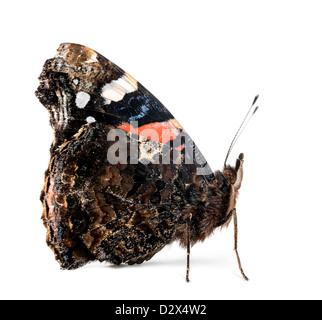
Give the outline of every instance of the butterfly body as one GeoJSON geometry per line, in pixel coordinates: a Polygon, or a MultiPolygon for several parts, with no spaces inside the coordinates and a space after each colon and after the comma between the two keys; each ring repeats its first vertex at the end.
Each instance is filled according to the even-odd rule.
{"type": "Polygon", "coordinates": [[[231,219],[241,181],[240,175],[244,158],[238,158],[235,167],[226,167],[224,171],[212,172],[198,149],[175,118],[156,98],[131,76],[92,49],[77,44],[61,44],[54,58],[46,61],[39,79],[40,83],[36,95],[49,112],[54,134],[54,140],[51,147],[51,160],[45,175],[45,182],[41,197],[43,208],[42,218],[47,231],[47,243],[54,253],[62,268],[75,269],[91,261],[108,261],[117,265],[123,263],[134,264],[149,260],[166,245],[174,241],[179,241],[181,245],[186,246],[189,233],[189,243],[194,244],[205,239],[218,227],[229,224],[231,219]],[[117,161],[109,158],[117,141],[113,138],[117,134],[122,147],[114,155],[117,161]],[[189,231],[186,224],[189,219],[190,223],[189,231]],[[186,152],[189,147],[193,154],[186,152]]]}

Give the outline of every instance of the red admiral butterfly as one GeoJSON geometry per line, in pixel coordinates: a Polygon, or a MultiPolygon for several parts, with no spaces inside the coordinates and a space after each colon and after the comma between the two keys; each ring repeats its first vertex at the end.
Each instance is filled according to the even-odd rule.
{"type": "Polygon", "coordinates": [[[53,251],[57,260],[63,269],[75,269],[95,260],[108,261],[116,265],[123,263],[134,264],[149,260],[166,245],[177,240],[187,249],[187,281],[189,281],[189,262],[190,246],[205,239],[218,227],[227,226],[233,217],[235,225],[235,248],[241,274],[247,280],[240,263],[237,248],[237,219],[235,207],[237,195],[243,178],[243,153],[236,161],[235,166],[226,165],[227,158],[245,123],[254,107],[257,97],[232,143],[227,155],[223,171],[212,172],[199,150],[175,118],[155,97],[130,75],[95,51],[81,45],[65,43],[60,45],[55,57],[46,61],[39,79],[40,84],[35,94],[50,113],[50,122],[54,132],[54,140],[51,147],[51,159],[45,175],[45,182],[41,197],[43,208],[42,218],[47,231],[47,244],[53,251]]]}

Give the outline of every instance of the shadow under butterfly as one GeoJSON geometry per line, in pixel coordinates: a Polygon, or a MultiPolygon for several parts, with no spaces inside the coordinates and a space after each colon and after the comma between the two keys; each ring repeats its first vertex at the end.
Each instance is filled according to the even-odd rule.
{"type": "Polygon", "coordinates": [[[50,122],[54,132],[54,139],[50,148],[51,156],[41,196],[43,207],[42,219],[47,231],[47,244],[53,251],[57,260],[63,269],[75,269],[95,260],[111,262],[116,265],[123,263],[134,264],[148,261],[167,244],[177,240],[187,251],[187,265],[186,280],[189,281],[190,247],[211,235],[216,228],[228,225],[234,219],[235,250],[240,271],[244,278],[248,280],[242,268],[237,248],[237,230],[236,199],[242,182],[244,155],[240,153],[234,167],[226,164],[232,148],[251,117],[258,110],[255,106],[257,95],[231,144],[226,157],[223,170],[213,172],[192,140],[172,114],[147,90],[129,74],[95,51],[82,45],[64,43],[59,46],[56,56],[46,61],[39,79],[40,83],[35,95],[50,113],[50,122]]]}

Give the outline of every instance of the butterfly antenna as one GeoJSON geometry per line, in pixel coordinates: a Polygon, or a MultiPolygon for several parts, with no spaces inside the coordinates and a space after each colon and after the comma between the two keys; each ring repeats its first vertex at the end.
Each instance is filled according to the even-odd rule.
{"type": "Polygon", "coordinates": [[[228,150],[225,160],[224,165],[224,167],[226,167],[226,163],[232,149],[236,142],[251,118],[255,113],[258,109],[258,106],[254,107],[255,103],[256,103],[259,96],[260,95],[256,95],[251,106],[242,122],[233,139],[228,150]]]}

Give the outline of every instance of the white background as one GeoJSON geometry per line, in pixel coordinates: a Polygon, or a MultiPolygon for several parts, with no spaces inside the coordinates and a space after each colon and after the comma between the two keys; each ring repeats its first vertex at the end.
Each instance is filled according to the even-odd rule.
{"type": "Polygon", "coordinates": [[[321,1],[164,1],[1,1],[1,51],[1,131],[0,184],[1,188],[0,257],[0,298],[5,299],[321,299],[322,273],[321,231],[322,215],[320,204],[321,180],[322,41],[321,1]],[[186,252],[175,244],[165,248],[150,261],[141,265],[114,267],[108,264],[93,263],[75,271],[61,271],[45,241],[45,230],[40,219],[42,208],[39,196],[49,158],[49,149],[52,137],[48,113],[34,95],[44,60],[53,57],[61,42],[73,42],[88,46],[110,59],[136,78],[167,106],[194,140],[214,170],[221,169],[229,144],[255,95],[260,94],[258,111],[234,148],[230,162],[241,152],[245,153],[245,173],[237,208],[239,220],[239,251],[245,272],[251,280],[247,283],[240,275],[233,249],[233,225],[192,248],[191,257],[191,283],[185,283],[186,252]]]}

